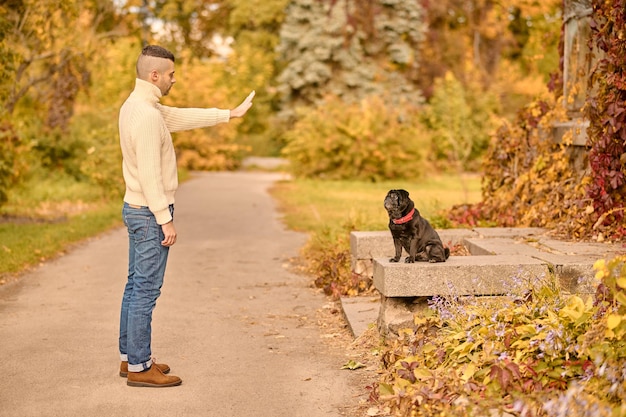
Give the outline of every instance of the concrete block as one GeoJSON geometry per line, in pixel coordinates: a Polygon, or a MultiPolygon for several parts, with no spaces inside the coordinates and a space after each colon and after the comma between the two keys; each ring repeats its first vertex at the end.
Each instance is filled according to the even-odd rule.
{"type": "MultiPolygon", "coordinates": [[[[390,231],[379,231],[369,232],[353,231],[350,235],[350,239],[351,253],[353,261],[357,259],[371,259],[381,257],[392,257],[395,252],[392,235],[390,231]]],[[[446,246],[452,246],[463,243],[464,238],[477,237],[476,233],[469,229],[443,229],[437,231],[445,247],[446,246]]]]}
{"type": "Polygon", "coordinates": [[[417,314],[422,314],[425,310],[429,308],[428,303],[429,297],[419,297],[415,298],[411,297],[402,298],[394,297],[393,298],[381,296],[379,313],[377,323],[377,327],[380,335],[384,337],[390,334],[398,335],[401,329],[414,327],[414,316],[417,314]]]}
{"type": "Polygon", "coordinates": [[[449,247],[458,245],[463,244],[464,240],[468,238],[477,237],[477,233],[470,229],[443,229],[439,230],[436,230],[442,241],[443,245],[449,247]]]}
{"type": "Polygon", "coordinates": [[[543,250],[549,252],[572,256],[588,256],[596,259],[601,259],[607,257],[611,257],[619,254],[623,254],[626,252],[626,248],[622,245],[607,243],[581,242],[576,242],[562,241],[549,238],[541,238],[537,241],[537,245],[543,250]]]}
{"type": "Polygon", "coordinates": [[[570,242],[553,239],[542,228],[476,228],[437,230],[445,246],[463,244],[472,256],[452,256],[444,263],[390,263],[388,259],[394,255],[393,240],[390,231],[352,232],[350,236],[353,272],[372,278],[375,286],[382,295],[378,317],[379,331],[383,334],[412,326],[413,315],[427,307],[427,300],[433,296],[498,295],[508,294],[520,283],[519,278],[526,280],[543,278],[552,272],[556,276],[563,290],[570,293],[583,294],[595,292],[593,263],[598,259],[609,258],[626,252],[624,244],[570,242]]]}
{"type": "Polygon", "coordinates": [[[361,276],[372,277],[373,275],[373,263],[372,259],[352,259],[352,272],[356,274],[361,276]]]}
{"type": "Polygon", "coordinates": [[[379,311],[380,301],[379,297],[369,297],[361,296],[359,297],[343,297],[340,299],[344,315],[352,333],[355,338],[363,334],[369,327],[377,322],[379,311]]]}
{"type": "Polygon", "coordinates": [[[495,237],[486,239],[480,238],[473,238],[465,239],[464,243],[471,254],[476,256],[485,255],[509,255],[536,256],[540,254],[539,250],[526,244],[522,241],[508,238],[495,237]]]}
{"type": "Polygon", "coordinates": [[[402,263],[391,263],[386,259],[378,258],[374,260],[373,282],[378,291],[386,297],[404,297],[446,295],[460,296],[465,295],[488,295],[505,294],[509,292],[514,284],[514,279],[522,275],[529,278],[544,276],[549,272],[548,265],[543,261],[529,257],[501,255],[503,256],[452,256],[444,263],[432,263],[422,262],[410,264],[402,263]]]}
{"type": "Polygon", "coordinates": [[[589,120],[575,119],[562,122],[554,122],[552,126],[552,137],[556,143],[561,143],[563,138],[566,133],[571,133],[572,145],[579,146],[586,146],[588,137],[587,136],[587,129],[589,125],[589,120]]]}
{"type": "Polygon", "coordinates": [[[389,231],[361,232],[354,231],[350,233],[350,238],[351,254],[353,259],[371,259],[384,256],[392,256],[394,252],[393,240],[389,231]]]}
{"type": "Polygon", "coordinates": [[[535,237],[543,235],[546,233],[546,230],[542,228],[535,228],[531,227],[527,228],[500,228],[497,227],[493,228],[475,228],[471,230],[478,234],[478,237],[491,238],[498,237],[507,238],[530,237],[535,237]]]}

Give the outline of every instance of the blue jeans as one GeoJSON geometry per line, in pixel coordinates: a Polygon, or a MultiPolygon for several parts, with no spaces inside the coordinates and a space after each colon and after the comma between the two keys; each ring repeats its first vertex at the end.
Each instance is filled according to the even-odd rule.
{"type": "MultiPolygon", "coordinates": [[[[161,245],[164,236],[161,226],[157,223],[153,214],[147,207],[135,208],[124,203],[122,213],[124,222],[128,229],[129,241],[129,257],[128,280],[125,287],[121,308],[119,346],[121,360],[128,360],[130,372],[137,372],[150,368],[152,363],[151,354],[151,329],[152,313],[161,292],[169,250],[169,248],[161,245]]],[[[169,209],[173,216],[174,209],[172,204],[169,209]]]]}

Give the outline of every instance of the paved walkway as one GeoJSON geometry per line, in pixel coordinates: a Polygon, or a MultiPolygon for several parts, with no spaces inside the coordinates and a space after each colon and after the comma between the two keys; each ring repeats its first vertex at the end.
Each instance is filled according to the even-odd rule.
{"type": "Polygon", "coordinates": [[[284,230],[266,189],[281,176],[277,174],[239,173],[201,173],[183,185],[177,195],[175,222],[179,238],[171,252],[164,287],[153,317],[153,353],[158,361],[167,362],[184,383],[179,387],[155,389],[126,387],[126,381],[117,375],[119,363],[117,343],[119,305],[125,281],[128,236],[119,228],[79,246],[68,254],[41,267],[12,284],[0,288],[0,354],[3,360],[3,376],[0,380],[0,417],[102,416],[321,417],[348,415],[346,409],[357,401],[359,389],[350,372],[339,369],[348,359],[344,350],[326,341],[317,317],[327,298],[308,287],[309,279],[289,272],[285,266],[306,240],[304,235],[284,230]]]}

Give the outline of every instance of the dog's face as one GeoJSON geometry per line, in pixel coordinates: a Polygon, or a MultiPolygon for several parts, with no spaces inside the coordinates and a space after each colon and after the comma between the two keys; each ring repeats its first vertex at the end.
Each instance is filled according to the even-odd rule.
{"type": "Polygon", "coordinates": [[[403,217],[403,211],[406,209],[410,202],[409,194],[406,190],[400,189],[398,190],[390,190],[387,195],[384,201],[384,206],[387,211],[389,215],[390,219],[397,219],[403,217]]]}

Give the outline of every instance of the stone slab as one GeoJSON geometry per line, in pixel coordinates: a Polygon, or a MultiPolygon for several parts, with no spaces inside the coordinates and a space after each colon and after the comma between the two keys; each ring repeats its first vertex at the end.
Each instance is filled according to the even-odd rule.
{"type": "MultiPolygon", "coordinates": [[[[387,256],[392,257],[395,251],[392,237],[390,231],[374,231],[367,232],[353,231],[350,235],[350,240],[351,252],[353,260],[360,259],[370,259],[387,256]]],[[[443,230],[436,230],[445,246],[451,246],[463,243],[463,239],[480,236],[470,229],[441,229],[443,230]]]]}
{"type": "Polygon", "coordinates": [[[380,305],[380,297],[378,296],[373,297],[369,296],[361,296],[357,297],[343,297],[340,299],[343,312],[350,329],[354,337],[356,338],[363,334],[371,325],[376,325],[379,313],[380,305]]]}
{"type": "Polygon", "coordinates": [[[381,294],[378,322],[378,329],[382,334],[410,324],[416,308],[416,300],[426,300],[432,296],[495,295],[509,294],[514,286],[520,285],[519,277],[525,281],[532,278],[540,278],[554,272],[564,292],[582,294],[596,292],[593,265],[597,259],[609,258],[626,252],[626,244],[574,242],[558,240],[550,236],[545,229],[537,228],[471,228],[437,230],[445,246],[464,244],[471,256],[451,256],[446,263],[421,263],[409,264],[387,262],[394,252],[392,236],[389,231],[351,232],[351,244],[353,271],[373,278],[374,284],[381,294]]]}
{"type": "Polygon", "coordinates": [[[589,120],[575,119],[564,122],[555,122],[552,126],[552,136],[556,143],[561,143],[563,138],[567,133],[571,133],[572,145],[579,146],[586,146],[588,137],[587,134],[587,129],[589,125],[589,120]]]}
{"type": "Polygon", "coordinates": [[[594,257],[597,259],[614,256],[618,254],[624,254],[626,251],[626,246],[623,244],[586,242],[574,242],[557,240],[546,237],[541,237],[536,243],[539,248],[546,252],[554,253],[572,256],[589,256],[594,257]]]}
{"type": "Polygon", "coordinates": [[[491,238],[471,238],[465,239],[463,243],[467,248],[471,255],[477,256],[484,255],[506,255],[533,256],[537,256],[541,254],[540,250],[534,247],[530,246],[520,239],[497,237],[493,237],[491,238]]]}
{"type": "Polygon", "coordinates": [[[507,227],[483,228],[478,227],[471,230],[477,234],[478,234],[478,237],[489,238],[497,238],[495,237],[510,238],[537,237],[545,234],[546,230],[542,228],[526,227],[528,228],[505,228],[507,227]]]}
{"type": "MultiPolygon", "coordinates": [[[[440,229],[436,230],[445,246],[452,246],[464,243],[465,239],[498,238],[512,239],[528,237],[537,239],[545,233],[545,230],[540,228],[475,228],[473,229],[440,229]]],[[[360,259],[370,259],[387,256],[392,257],[394,252],[393,240],[390,231],[353,231],[350,235],[350,240],[351,252],[353,260],[360,259]]]]}
{"type": "Polygon", "coordinates": [[[508,293],[514,284],[514,280],[521,275],[529,278],[544,276],[549,272],[548,264],[532,257],[511,255],[489,256],[451,256],[445,263],[437,263],[419,262],[411,264],[403,263],[391,263],[385,258],[378,258],[373,260],[373,280],[375,286],[381,294],[387,297],[408,297],[446,295],[460,296],[465,295],[492,295],[508,293]]]}

